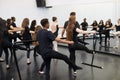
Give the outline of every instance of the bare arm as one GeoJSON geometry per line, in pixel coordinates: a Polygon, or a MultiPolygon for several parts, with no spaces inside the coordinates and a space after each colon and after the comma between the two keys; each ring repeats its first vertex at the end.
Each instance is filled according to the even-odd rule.
{"type": "Polygon", "coordinates": [[[30,32],[31,34],[35,34],[35,31],[31,31],[30,29],[30,32]]]}
{"type": "Polygon", "coordinates": [[[65,32],[65,28],[64,30],[63,28],[61,37],[63,37],[63,36],[65,32]]]}
{"type": "Polygon", "coordinates": [[[95,34],[97,32],[95,31],[84,31],[78,28],[76,28],[76,31],[81,34],[91,34],[89,33],[95,34]]]}
{"type": "Polygon", "coordinates": [[[65,40],[58,38],[57,38],[54,40],[61,43],[70,44],[74,44],[74,42],[72,41],[65,40]]]}

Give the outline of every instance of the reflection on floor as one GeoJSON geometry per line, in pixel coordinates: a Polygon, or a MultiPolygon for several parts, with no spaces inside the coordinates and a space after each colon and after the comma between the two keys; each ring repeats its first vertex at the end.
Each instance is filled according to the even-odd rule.
{"type": "MultiPolygon", "coordinates": [[[[92,55],[87,53],[83,51],[76,51],[76,64],[84,68],[83,69],[83,70],[78,71],[75,78],[70,70],[69,72],[68,66],[63,61],[57,60],[59,61],[54,60],[52,61],[51,66],[51,80],[120,80],[120,67],[119,62],[120,64],[120,58],[115,56],[111,56],[102,54],[96,54],[95,57],[94,64],[97,65],[105,67],[103,69],[93,68],[86,66],[80,63],[85,62],[90,63],[92,55]]],[[[26,63],[26,56],[25,51],[22,51],[18,50],[16,54],[17,56],[18,61],[20,70],[22,76],[22,80],[44,80],[45,75],[39,75],[38,72],[40,66],[42,62],[41,56],[39,56],[35,58],[33,56],[33,50],[31,53],[31,61],[32,61],[31,65],[28,66],[26,63]]],[[[19,80],[18,74],[16,68],[13,57],[10,57],[10,67],[12,67],[8,70],[6,70],[5,66],[5,62],[1,62],[0,65],[0,80],[19,80]]],[[[69,56],[69,53],[67,48],[59,47],[59,52],[63,53],[64,54],[69,56]]],[[[4,59],[4,54],[3,57],[4,59]]]]}

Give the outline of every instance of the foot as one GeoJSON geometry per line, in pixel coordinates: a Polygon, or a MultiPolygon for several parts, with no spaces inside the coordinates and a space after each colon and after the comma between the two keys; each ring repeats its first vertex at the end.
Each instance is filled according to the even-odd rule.
{"type": "Polygon", "coordinates": [[[6,69],[10,69],[10,66],[8,65],[6,65],[6,69]]]}
{"type": "Polygon", "coordinates": [[[88,45],[90,44],[85,42],[84,45],[88,45]]]}
{"type": "Polygon", "coordinates": [[[77,66],[76,67],[74,70],[75,73],[77,70],[82,70],[84,68],[77,66]]]}
{"type": "Polygon", "coordinates": [[[32,63],[31,62],[30,59],[27,59],[27,63],[28,65],[32,63]]]}
{"type": "Polygon", "coordinates": [[[36,57],[39,55],[35,54],[32,56],[36,57]]]}
{"type": "Polygon", "coordinates": [[[118,46],[114,46],[113,48],[118,49],[119,47],[118,46]]]}
{"type": "Polygon", "coordinates": [[[39,71],[38,73],[42,75],[44,74],[44,71],[39,71]]]}
{"type": "Polygon", "coordinates": [[[77,74],[77,71],[74,71],[74,74],[77,74]]]}
{"type": "Polygon", "coordinates": [[[4,59],[0,58],[0,62],[4,62],[4,59]]]}

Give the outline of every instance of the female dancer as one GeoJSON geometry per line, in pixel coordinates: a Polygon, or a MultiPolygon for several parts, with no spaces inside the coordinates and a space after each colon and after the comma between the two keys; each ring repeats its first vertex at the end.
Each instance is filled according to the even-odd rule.
{"type": "MultiPolygon", "coordinates": [[[[24,18],[23,22],[22,23],[22,28],[25,29],[21,32],[23,39],[23,40],[27,41],[25,40],[32,40],[31,35],[31,33],[34,33],[34,31],[30,31],[29,26],[28,28],[29,24],[29,19],[28,18],[24,18]]],[[[27,63],[28,65],[32,63],[31,62],[29,58],[30,58],[30,46],[31,42],[24,42],[25,45],[27,49],[27,63]]]]}
{"type": "MultiPolygon", "coordinates": [[[[79,43],[77,36],[79,33],[82,34],[87,34],[91,33],[95,34],[97,32],[95,31],[84,31],[79,28],[80,27],[75,27],[76,19],[76,17],[75,16],[71,16],[69,19],[67,28],[66,29],[67,34],[66,32],[66,34],[67,40],[74,41],[74,44],[71,45],[70,43],[68,46],[70,54],[70,61],[71,59],[74,64],[75,62],[75,50],[84,50],[89,53],[93,53],[93,51],[88,49],[88,48],[83,45],[79,43]]],[[[75,72],[76,74],[76,71],[75,72]]]]}
{"type": "MultiPolygon", "coordinates": [[[[59,28],[57,22],[57,17],[52,17],[52,22],[53,20],[52,26],[51,26],[53,34],[57,37],[58,35],[59,28]]],[[[53,41],[53,46],[54,44],[53,49],[56,51],[58,51],[57,41],[53,41]]]]}
{"type": "Polygon", "coordinates": [[[99,41],[100,45],[102,41],[102,33],[104,28],[105,28],[103,20],[100,20],[99,24],[98,25],[99,30],[98,30],[100,39],[100,43],[99,41]]]}
{"type": "Polygon", "coordinates": [[[95,20],[94,20],[92,25],[90,26],[93,26],[93,29],[91,29],[97,31],[98,25],[97,21],[95,20]]]}
{"type": "Polygon", "coordinates": [[[113,34],[115,38],[115,44],[114,48],[118,49],[119,45],[119,41],[120,29],[120,19],[118,19],[118,24],[116,26],[115,24],[116,32],[114,33],[113,34]]]}
{"type": "Polygon", "coordinates": [[[109,44],[110,36],[110,31],[112,26],[111,25],[110,21],[106,21],[105,28],[105,47],[107,45],[107,41],[109,44]]]}

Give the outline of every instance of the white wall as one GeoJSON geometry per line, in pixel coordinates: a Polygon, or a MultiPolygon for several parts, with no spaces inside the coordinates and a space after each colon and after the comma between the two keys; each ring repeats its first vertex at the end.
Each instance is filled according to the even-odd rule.
{"type": "Polygon", "coordinates": [[[48,6],[52,6],[54,7],[49,9],[47,8],[37,8],[36,5],[36,0],[0,0],[0,17],[6,19],[12,16],[15,16],[17,20],[17,25],[20,26],[23,19],[23,18],[27,17],[31,19],[29,20],[36,19],[38,22],[39,25],[39,21],[43,18],[46,17],[50,19],[51,19],[52,16],[57,16],[60,24],[63,25],[64,21],[66,21],[68,19],[70,11],[75,11],[77,14],[77,19],[80,23],[85,16],[88,20],[89,24],[91,24],[94,19],[98,20],[102,19],[107,20],[109,18],[111,18],[114,23],[116,20],[120,15],[120,9],[119,10],[118,7],[120,8],[120,4],[119,5],[118,3],[116,7],[116,1],[117,3],[119,0],[115,1],[117,0],[47,0],[47,4],[48,6]]]}

